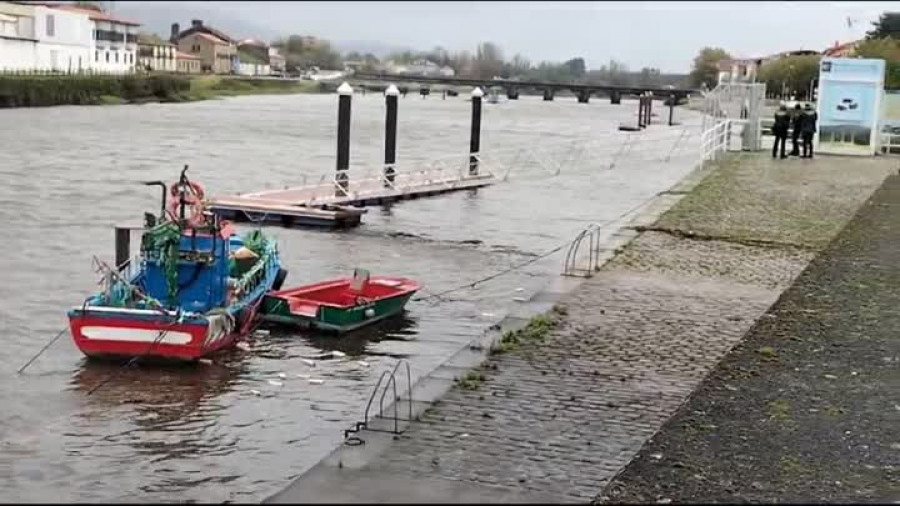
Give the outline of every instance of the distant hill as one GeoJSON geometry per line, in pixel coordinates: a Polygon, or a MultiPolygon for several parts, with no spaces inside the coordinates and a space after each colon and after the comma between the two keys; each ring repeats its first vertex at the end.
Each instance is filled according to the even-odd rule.
{"type": "MultiPolygon", "coordinates": [[[[168,3],[144,2],[114,2],[111,7],[116,15],[142,23],[142,30],[153,32],[167,39],[170,33],[172,23],[178,22],[182,29],[189,27],[192,19],[201,19],[207,24],[221,30],[235,39],[254,38],[269,42],[291,34],[254,24],[250,21],[233,17],[216,8],[216,3],[191,2],[187,4],[174,6],[168,3]]],[[[397,51],[403,51],[411,48],[373,41],[330,41],[341,54],[355,51],[362,54],[371,53],[380,58],[397,51]]],[[[312,35],[329,40],[316,33],[307,33],[300,31],[299,35],[312,35]]]]}

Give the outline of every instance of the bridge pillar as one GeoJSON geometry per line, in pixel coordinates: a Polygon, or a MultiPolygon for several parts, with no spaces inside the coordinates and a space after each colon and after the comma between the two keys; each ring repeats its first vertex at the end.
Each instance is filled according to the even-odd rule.
{"type": "Polygon", "coordinates": [[[589,103],[590,95],[591,95],[591,91],[587,90],[583,90],[578,92],[578,103],[589,103]]]}
{"type": "Polygon", "coordinates": [[[426,87],[421,87],[420,90],[420,95],[424,98],[430,94],[430,88],[426,87]]]}
{"type": "Polygon", "coordinates": [[[548,88],[543,90],[543,100],[546,101],[553,101],[554,97],[554,92],[553,90],[548,88]]]}
{"type": "Polygon", "coordinates": [[[469,169],[469,176],[478,175],[478,171],[479,159],[478,155],[480,150],[480,133],[482,110],[482,98],[484,93],[478,86],[471,92],[472,102],[472,112],[471,123],[470,146],[469,169]]]}
{"type": "Polygon", "coordinates": [[[391,187],[395,177],[396,147],[398,101],[399,91],[396,86],[392,85],[385,91],[386,99],[386,110],[384,168],[384,187],[391,187]]]}
{"type": "Polygon", "coordinates": [[[613,105],[620,105],[621,103],[621,93],[618,91],[612,91],[610,94],[610,103],[613,105]]]}
{"type": "Polygon", "coordinates": [[[337,186],[335,189],[335,196],[339,197],[345,195],[349,190],[349,178],[348,174],[349,164],[350,133],[351,117],[351,105],[353,89],[348,83],[344,82],[337,90],[339,95],[336,170],[335,181],[337,186]]]}
{"type": "Polygon", "coordinates": [[[519,92],[518,89],[514,87],[511,87],[507,89],[507,96],[509,100],[518,100],[519,96],[519,92]]]}

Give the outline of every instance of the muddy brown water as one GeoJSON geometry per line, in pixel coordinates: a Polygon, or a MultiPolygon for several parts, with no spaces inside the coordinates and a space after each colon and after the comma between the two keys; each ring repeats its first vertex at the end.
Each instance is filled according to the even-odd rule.
{"type": "MultiPolygon", "coordinates": [[[[320,460],[340,442],[343,430],[359,419],[378,375],[402,357],[410,361],[414,381],[440,364],[524,299],[542,288],[561,271],[564,250],[478,287],[457,291],[443,300],[412,301],[405,316],[342,338],[283,331],[255,340],[251,351],[220,355],[213,366],[121,368],[85,360],[66,335],[20,376],[15,372],[66,324],[65,312],[95,289],[98,277],[91,269],[92,256],[113,259],[113,223],[139,223],[143,212],[158,209],[158,190],[137,184],[150,179],[175,180],[183,163],[191,164],[190,175],[215,195],[281,187],[334,170],[336,96],[327,95],[245,97],[186,104],[0,110],[0,216],[5,236],[0,313],[0,407],[0,498],[8,502],[171,501],[260,501],[320,460]],[[345,358],[307,361],[333,349],[345,352],[345,358]]],[[[358,229],[338,231],[266,228],[279,239],[290,286],[348,274],[359,265],[378,275],[404,275],[421,281],[429,294],[459,286],[520,264],[569,240],[588,223],[611,220],[677,182],[694,167],[697,155],[689,153],[665,163],[623,160],[611,170],[601,156],[587,157],[578,170],[563,169],[557,176],[513,168],[507,181],[489,188],[371,208],[358,229]]],[[[636,121],[636,102],[615,106],[596,100],[587,105],[561,99],[548,104],[532,96],[518,101],[484,106],[482,150],[551,146],[573,139],[617,138],[619,123],[636,121]]],[[[466,155],[471,105],[463,99],[409,97],[400,101],[398,159],[402,169],[448,155],[466,155]]],[[[384,98],[371,94],[353,99],[351,176],[356,165],[378,166],[383,142],[384,98]]],[[[637,145],[633,152],[668,149],[670,141],[637,145]]],[[[655,126],[647,135],[668,135],[666,126],[655,126]]],[[[678,110],[679,120],[693,125],[690,112],[678,110]]]]}

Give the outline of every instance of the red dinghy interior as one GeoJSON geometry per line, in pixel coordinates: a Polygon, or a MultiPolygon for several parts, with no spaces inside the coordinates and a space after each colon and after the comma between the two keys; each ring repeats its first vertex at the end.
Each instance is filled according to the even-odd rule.
{"type": "Polygon", "coordinates": [[[383,277],[374,277],[360,280],[348,278],[328,281],[296,288],[283,290],[271,293],[269,295],[289,300],[292,312],[302,313],[305,306],[309,306],[313,313],[318,305],[326,305],[342,308],[348,308],[361,304],[417,291],[420,285],[410,279],[383,277]]]}

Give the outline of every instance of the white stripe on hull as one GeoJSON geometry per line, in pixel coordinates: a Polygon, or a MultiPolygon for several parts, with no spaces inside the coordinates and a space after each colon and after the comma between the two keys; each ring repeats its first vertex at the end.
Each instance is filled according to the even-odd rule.
{"type": "Polygon", "coordinates": [[[86,326],[81,328],[81,335],[87,339],[96,340],[123,341],[128,342],[145,342],[150,343],[155,341],[159,344],[171,344],[182,345],[190,343],[194,337],[189,333],[177,331],[164,331],[152,329],[129,328],[125,328],[94,326],[86,326]],[[160,337],[161,332],[164,332],[166,336],[160,337]]]}

